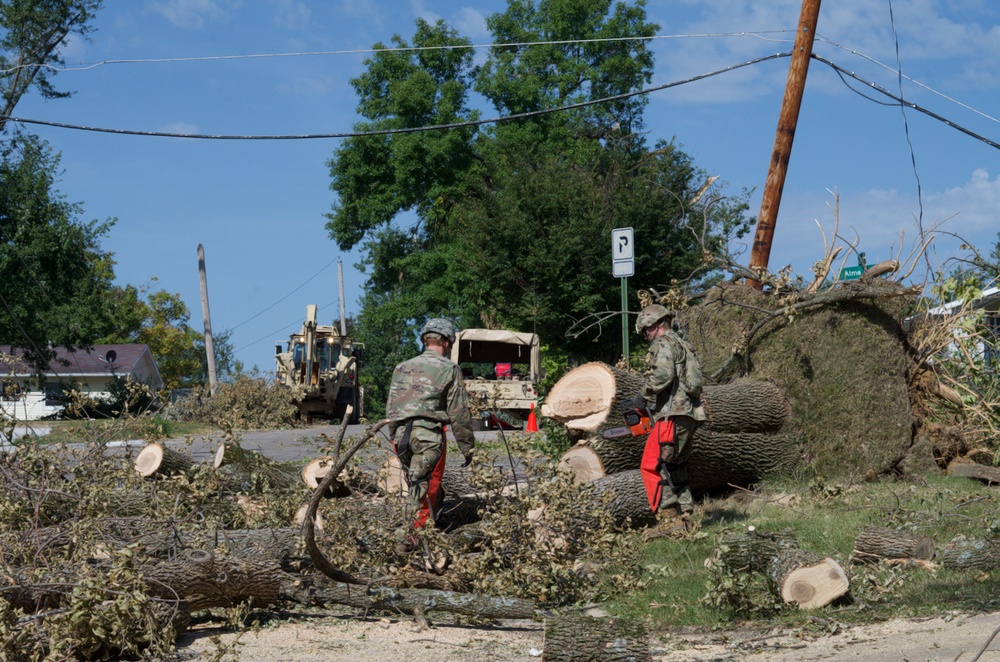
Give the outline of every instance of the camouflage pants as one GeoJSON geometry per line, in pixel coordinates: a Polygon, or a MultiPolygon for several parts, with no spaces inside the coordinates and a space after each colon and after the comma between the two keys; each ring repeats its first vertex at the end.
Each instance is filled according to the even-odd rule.
{"type": "Polygon", "coordinates": [[[693,500],[688,473],[688,459],[690,455],[692,446],[692,437],[702,422],[686,416],[676,416],[670,418],[674,423],[675,453],[661,470],[661,474],[668,472],[673,485],[673,490],[666,484],[660,503],[660,510],[671,507],[677,508],[682,514],[693,512],[693,500]]]}
{"type": "Polygon", "coordinates": [[[428,424],[415,423],[412,427],[408,446],[400,456],[400,461],[406,475],[409,491],[408,496],[409,504],[406,515],[408,519],[414,517],[420,527],[427,521],[433,524],[434,514],[440,506],[443,499],[443,492],[438,488],[433,495],[429,493],[432,483],[431,479],[435,468],[445,453],[445,440],[440,423],[435,427],[428,424]]]}

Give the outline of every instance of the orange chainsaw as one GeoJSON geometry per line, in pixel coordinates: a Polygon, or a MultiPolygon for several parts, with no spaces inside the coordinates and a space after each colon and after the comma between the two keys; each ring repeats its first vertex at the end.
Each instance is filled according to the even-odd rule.
{"type": "Polygon", "coordinates": [[[636,437],[644,436],[649,434],[653,427],[650,414],[647,408],[638,406],[628,406],[622,413],[627,426],[618,427],[609,429],[602,432],[603,437],[609,439],[615,439],[629,436],[636,437]]]}

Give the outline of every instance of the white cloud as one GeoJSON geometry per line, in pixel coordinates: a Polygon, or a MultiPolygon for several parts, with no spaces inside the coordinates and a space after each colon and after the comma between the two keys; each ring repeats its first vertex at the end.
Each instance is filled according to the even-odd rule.
{"type": "Polygon", "coordinates": [[[342,5],[342,11],[346,16],[354,18],[367,18],[375,20],[380,20],[380,15],[372,0],[343,0],[342,5]]]}
{"type": "Polygon", "coordinates": [[[275,23],[282,28],[295,30],[304,28],[309,26],[312,20],[312,10],[306,3],[295,0],[273,0],[276,7],[277,14],[275,19],[275,23]]]}
{"type": "Polygon", "coordinates": [[[485,15],[480,11],[476,9],[468,7],[462,7],[453,20],[453,27],[462,35],[467,37],[474,43],[481,43],[492,38],[490,33],[486,25],[485,15]]]}
{"type": "MultiPolygon", "coordinates": [[[[934,242],[934,263],[942,263],[948,258],[965,252],[958,246],[961,242],[955,235],[981,250],[995,246],[1000,228],[1000,176],[991,177],[985,169],[976,169],[962,185],[938,191],[924,191],[922,225],[925,231],[937,225],[942,233],[934,242]]],[[[859,193],[840,193],[839,234],[848,241],[859,240],[859,249],[866,252],[869,263],[894,258],[905,259],[917,239],[920,208],[913,191],[901,191],[894,189],[872,189],[859,193]]],[[[771,265],[772,270],[791,262],[797,273],[808,273],[808,268],[822,256],[823,238],[815,223],[819,221],[828,237],[834,228],[833,197],[828,191],[809,195],[787,196],[783,198],[775,231],[771,265]]]]}
{"type": "Polygon", "coordinates": [[[184,29],[201,29],[207,21],[224,18],[230,10],[239,6],[239,0],[160,0],[149,3],[148,9],[163,16],[169,22],[176,27],[184,29]]]}

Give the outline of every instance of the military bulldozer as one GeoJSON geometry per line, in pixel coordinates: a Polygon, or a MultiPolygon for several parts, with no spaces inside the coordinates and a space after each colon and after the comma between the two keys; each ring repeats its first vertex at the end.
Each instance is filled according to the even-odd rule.
{"type": "Polygon", "coordinates": [[[298,415],[309,420],[320,418],[343,420],[348,404],[353,408],[348,422],[356,424],[363,415],[363,390],[358,381],[358,373],[364,361],[364,346],[346,334],[343,320],[339,329],[333,325],[317,325],[317,305],[309,304],[306,308],[306,319],[299,333],[292,333],[284,347],[279,340],[275,346],[276,382],[292,389],[294,402],[298,408],[298,415]]]}
{"type": "Polygon", "coordinates": [[[458,333],[451,351],[451,360],[461,367],[465,386],[469,393],[473,409],[480,413],[474,423],[478,429],[490,429],[498,427],[522,428],[538,398],[538,384],[544,377],[541,365],[539,338],[537,334],[493,329],[464,329],[458,333]]]}

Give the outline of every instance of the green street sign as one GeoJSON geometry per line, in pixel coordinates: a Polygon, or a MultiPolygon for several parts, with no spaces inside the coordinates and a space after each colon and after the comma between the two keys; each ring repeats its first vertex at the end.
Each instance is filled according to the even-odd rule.
{"type": "Polygon", "coordinates": [[[855,280],[860,278],[865,271],[865,267],[860,265],[841,268],[840,272],[839,279],[844,281],[849,280],[855,280]]]}

